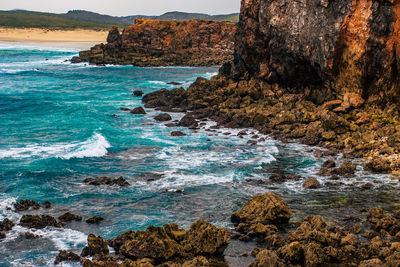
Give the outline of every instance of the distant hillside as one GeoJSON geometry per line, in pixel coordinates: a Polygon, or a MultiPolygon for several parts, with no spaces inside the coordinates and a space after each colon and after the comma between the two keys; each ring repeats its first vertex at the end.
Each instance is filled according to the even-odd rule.
{"type": "Polygon", "coordinates": [[[14,10],[12,11],[0,11],[0,26],[6,27],[31,28],[67,29],[81,28],[102,30],[103,29],[108,29],[115,25],[121,27],[134,23],[135,19],[140,18],[146,18],[160,20],[181,20],[200,19],[237,22],[239,17],[238,13],[222,15],[209,15],[200,13],[168,12],[159,16],[153,16],[137,15],[120,17],[110,16],[82,10],[72,10],[65,14],[60,14],[37,12],[21,10],[14,10]]]}
{"type": "Polygon", "coordinates": [[[109,23],[90,20],[78,20],[69,18],[62,14],[45,13],[39,12],[25,11],[19,10],[17,11],[0,11],[0,26],[6,27],[29,28],[35,28],[58,29],[73,29],[77,28],[102,30],[111,28],[113,25],[122,26],[125,24],[119,23],[109,23]]]}

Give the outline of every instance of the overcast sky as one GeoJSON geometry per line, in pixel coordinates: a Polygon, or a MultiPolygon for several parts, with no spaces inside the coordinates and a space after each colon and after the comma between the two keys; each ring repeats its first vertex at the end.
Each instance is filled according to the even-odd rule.
{"type": "Polygon", "coordinates": [[[240,8],[240,0],[10,0],[0,0],[0,10],[23,9],[37,11],[60,13],[66,13],[68,10],[79,9],[117,16],[122,16],[139,14],[148,15],[158,15],[170,11],[176,11],[193,12],[213,14],[218,14],[239,12],[240,8]]]}

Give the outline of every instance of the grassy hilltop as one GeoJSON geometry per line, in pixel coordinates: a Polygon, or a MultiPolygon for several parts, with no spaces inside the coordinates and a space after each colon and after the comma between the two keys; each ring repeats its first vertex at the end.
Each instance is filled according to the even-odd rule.
{"type": "Polygon", "coordinates": [[[198,13],[173,12],[169,12],[159,16],[147,16],[139,15],[120,17],[109,16],[87,11],[77,10],[70,11],[65,14],[59,14],[39,12],[20,10],[16,10],[14,11],[0,11],[0,27],[31,28],[62,29],[74,29],[78,28],[87,29],[102,30],[109,29],[113,26],[123,27],[130,24],[133,24],[136,18],[146,18],[160,20],[178,20],[201,19],[224,21],[229,21],[234,22],[238,21],[238,14],[216,15],[210,15],[198,13]]]}

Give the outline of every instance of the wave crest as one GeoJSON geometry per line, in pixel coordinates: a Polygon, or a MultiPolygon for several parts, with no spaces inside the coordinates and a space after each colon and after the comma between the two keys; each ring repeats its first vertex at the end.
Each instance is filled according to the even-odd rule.
{"type": "Polygon", "coordinates": [[[74,158],[97,157],[101,157],[107,154],[107,149],[111,147],[110,143],[109,143],[105,137],[100,134],[96,133],[87,140],[82,142],[64,143],[60,143],[46,146],[44,145],[33,144],[27,145],[23,147],[3,149],[0,150],[0,158],[12,158],[16,159],[35,158],[58,158],[69,159],[74,158]]]}

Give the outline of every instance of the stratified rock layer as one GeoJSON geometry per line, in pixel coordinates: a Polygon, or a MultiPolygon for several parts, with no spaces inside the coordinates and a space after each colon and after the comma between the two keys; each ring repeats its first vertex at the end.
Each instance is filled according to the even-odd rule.
{"type": "Polygon", "coordinates": [[[199,66],[205,66],[220,65],[225,62],[232,60],[234,47],[234,34],[236,30],[236,24],[232,23],[199,20],[179,21],[161,21],[142,19],[136,19],[135,25],[126,27],[121,35],[116,27],[111,30],[107,39],[107,44],[101,44],[93,47],[88,51],[84,51],[80,53],[80,61],[86,61],[96,64],[116,64],[142,66],[174,66],[178,65],[199,66]]]}

